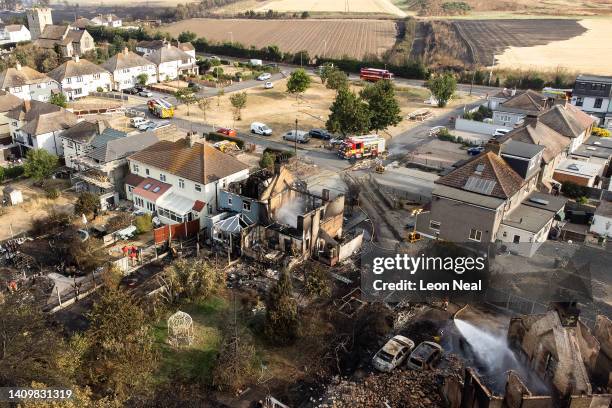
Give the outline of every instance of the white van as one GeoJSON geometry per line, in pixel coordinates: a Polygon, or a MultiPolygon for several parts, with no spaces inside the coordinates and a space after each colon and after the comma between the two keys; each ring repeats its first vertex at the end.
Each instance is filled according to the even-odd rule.
{"type": "Polygon", "coordinates": [[[266,124],[258,122],[253,122],[251,125],[251,132],[255,134],[263,135],[268,136],[272,134],[272,129],[267,126],[266,124]]]}
{"type": "Polygon", "coordinates": [[[143,124],[147,122],[148,121],[141,117],[134,117],[130,119],[130,125],[135,128],[139,128],[140,125],[143,124]]]}

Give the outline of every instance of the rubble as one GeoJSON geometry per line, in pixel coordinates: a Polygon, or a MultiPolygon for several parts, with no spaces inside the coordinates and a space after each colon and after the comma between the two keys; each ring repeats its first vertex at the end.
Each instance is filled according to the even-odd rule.
{"type": "Polygon", "coordinates": [[[398,369],[390,373],[370,373],[361,380],[355,381],[343,378],[336,378],[328,388],[325,396],[318,401],[313,401],[315,408],[341,408],[345,407],[378,408],[387,406],[395,408],[427,408],[444,406],[444,400],[441,394],[441,389],[444,379],[450,376],[460,377],[463,369],[461,361],[453,355],[445,356],[444,367],[429,371],[419,371],[398,369]]]}

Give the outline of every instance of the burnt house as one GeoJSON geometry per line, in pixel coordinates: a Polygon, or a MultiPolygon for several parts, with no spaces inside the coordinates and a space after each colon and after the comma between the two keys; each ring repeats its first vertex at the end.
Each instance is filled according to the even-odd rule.
{"type": "Polygon", "coordinates": [[[285,167],[277,166],[274,171],[264,169],[250,175],[248,179],[228,184],[227,188],[220,193],[219,201],[220,211],[227,213],[225,219],[214,223],[212,230],[213,240],[220,244],[232,246],[232,251],[260,260],[278,260],[288,255],[302,259],[315,258],[331,264],[353,253],[352,248],[358,248],[361,242],[361,235],[347,239],[343,236],[344,195],[339,195],[333,198],[326,189],[319,195],[309,192],[305,183],[298,180],[285,167]],[[230,221],[224,221],[231,217],[235,217],[230,221]]]}

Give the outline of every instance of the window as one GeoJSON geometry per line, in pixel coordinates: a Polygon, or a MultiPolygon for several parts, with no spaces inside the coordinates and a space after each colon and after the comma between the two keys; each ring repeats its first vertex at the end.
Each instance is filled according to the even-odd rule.
{"type": "Polygon", "coordinates": [[[99,73],[95,74],[93,76],[94,79],[100,79],[100,77],[101,77],[99,73]]]}
{"type": "Polygon", "coordinates": [[[129,186],[128,184],[128,192],[132,192],[134,188],[133,186],[129,186]]]}
{"type": "Polygon", "coordinates": [[[78,83],[83,82],[83,78],[84,77],[80,76],[76,78],[76,82],[78,83]]]}
{"type": "Polygon", "coordinates": [[[67,79],[66,77],[66,82],[67,84],[71,84],[72,82],[72,78],[68,77],[67,79]]]}
{"type": "Polygon", "coordinates": [[[232,206],[232,197],[228,197],[228,206],[232,206]]]}
{"type": "Polygon", "coordinates": [[[584,101],[583,97],[577,97],[575,102],[575,106],[583,106],[584,101]]]}
{"type": "Polygon", "coordinates": [[[23,89],[19,86],[17,86],[13,88],[13,91],[17,93],[17,92],[21,92],[22,90],[23,89]]]}
{"type": "Polygon", "coordinates": [[[82,90],[80,87],[79,89],[75,89],[74,91],[75,95],[79,95],[82,94],[82,90]]]}
{"type": "Polygon", "coordinates": [[[139,172],[139,168],[137,164],[133,164],[133,170],[136,174],[137,173],[139,172]]]}
{"type": "Polygon", "coordinates": [[[145,170],[146,175],[149,175],[150,173],[149,169],[147,167],[145,170]]]}
{"type": "Polygon", "coordinates": [[[472,228],[469,235],[469,239],[471,240],[480,242],[481,241],[482,231],[472,228]]]}
{"type": "Polygon", "coordinates": [[[185,188],[185,184],[183,179],[179,179],[178,181],[180,189],[181,188],[185,188]]]}
{"type": "Polygon", "coordinates": [[[251,209],[251,202],[247,201],[244,201],[243,204],[243,210],[246,211],[250,211],[251,209]]]}
{"type": "Polygon", "coordinates": [[[160,174],[160,181],[164,181],[164,182],[166,181],[166,177],[165,174],[160,174]]]}
{"type": "Polygon", "coordinates": [[[437,221],[431,220],[430,223],[430,229],[438,231],[440,230],[441,223],[437,221]]]}
{"type": "Polygon", "coordinates": [[[73,148],[74,148],[74,143],[72,141],[68,141],[67,144],[68,147],[73,148]]]}
{"type": "Polygon", "coordinates": [[[603,99],[604,98],[596,98],[594,104],[594,108],[600,108],[602,107],[603,99]]]}
{"type": "Polygon", "coordinates": [[[513,239],[513,243],[517,244],[520,243],[520,236],[518,235],[514,235],[513,239]]]}
{"type": "Polygon", "coordinates": [[[201,186],[199,184],[195,184],[195,191],[200,192],[201,192],[201,186]]]}

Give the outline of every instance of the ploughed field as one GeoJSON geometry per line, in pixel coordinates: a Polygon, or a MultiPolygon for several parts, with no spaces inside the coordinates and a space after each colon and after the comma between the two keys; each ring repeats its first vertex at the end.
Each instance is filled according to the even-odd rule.
{"type": "Polygon", "coordinates": [[[165,26],[164,30],[175,36],[184,31],[193,31],[200,37],[219,42],[228,42],[232,40],[240,43],[247,47],[254,46],[258,48],[276,44],[282,51],[295,53],[306,49],[311,56],[342,57],[362,58],[367,55],[380,55],[394,45],[397,34],[396,22],[389,20],[266,20],[242,19],[189,19],[165,26]]]}

